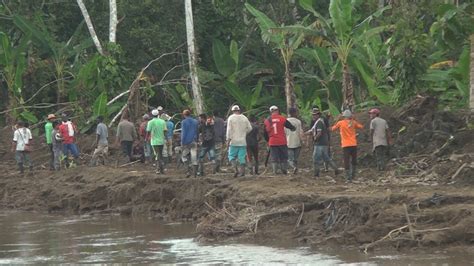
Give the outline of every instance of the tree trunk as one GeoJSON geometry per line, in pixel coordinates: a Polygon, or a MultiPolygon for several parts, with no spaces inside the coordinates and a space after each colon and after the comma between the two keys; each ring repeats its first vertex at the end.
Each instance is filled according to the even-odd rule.
{"type": "Polygon", "coordinates": [[[285,65],[285,92],[287,108],[287,113],[289,113],[289,109],[292,108],[296,108],[296,96],[294,90],[293,76],[291,74],[289,63],[285,65]]]}
{"type": "Polygon", "coordinates": [[[348,64],[347,63],[343,65],[343,80],[342,84],[343,88],[343,110],[348,109],[352,111],[355,104],[354,98],[354,94],[352,81],[348,64]]]}
{"type": "Polygon", "coordinates": [[[116,0],[109,0],[110,15],[109,16],[109,42],[112,43],[116,43],[116,32],[118,20],[117,19],[117,5],[116,0]]]}
{"type": "Polygon", "coordinates": [[[104,54],[103,51],[101,44],[95,31],[93,25],[86,7],[83,1],[84,0],[77,0],[78,6],[79,4],[80,9],[88,28],[89,32],[98,51],[102,56],[104,54]]]}
{"type": "Polygon", "coordinates": [[[192,89],[195,106],[195,111],[199,114],[203,114],[204,110],[202,93],[197,73],[197,57],[195,49],[195,45],[194,30],[193,20],[192,7],[191,0],[185,0],[185,11],[186,27],[187,37],[188,53],[190,72],[191,79],[192,85],[192,89]]]}
{"type": "Polygon", "coordinates": [[[470,96],[469,107],[473,113],[474,111],[474,34],[471,34],[470,37],[470,96]]]}

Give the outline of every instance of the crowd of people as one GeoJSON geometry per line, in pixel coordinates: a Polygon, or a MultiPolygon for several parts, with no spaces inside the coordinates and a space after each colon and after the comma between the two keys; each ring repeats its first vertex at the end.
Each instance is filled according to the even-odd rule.
{"type": "MultiPolygon", "coordinates": [[[[234,177],[244,176],[248,170],[253,175],[259,175],[259,148],[260,138],[262,134],[268,147],[265,168],[271,156],[271,167],[273,174],[287,174],[290,170],[295,175],[298,171],[298,161],[306,135],[311,137],[311,142],[314,146],[313,153],[313,168],[315,177],[319,177],[322,166],[327,171],[330,166],[338,176],[340,172],[331,155],[331,131],[339,131],[343,156],[345,178],[348,183],[355,179],[357,163],[357,131],[363,129],[363,125],[358,122],[350,110],[346,110],[338,117],[333,125],[330,124],[330,114],[323,115],[318,108],[312,108],[312,118],[308,130],[304,131],[302,122],[298,117],[297,108],[289,108],[289,118],[282,115],[277,105],[269,108],[270,115],[263,121],[262,132],[257,119],[253,114],[248,119],[237,104],[230,108],[232,114],[225,120],[216,114],[201,114],[195,119],[190,109],[183,110],[180,130],[176,129],[172,117],[166,113],[161,106],[144,115],[138,127],[130,121],[127,115],[123,116],[116,129],[115,145],[121,147],[121,152],[126,164],[141,158],[144,163],[154,165],[157,174],[164,174],[165,166],[171,162],[174,154],[177,162],[184,165],[187,177],[205,176],[205,159],[211,163],[211,170],[213,174],[220,172],[226,148],[227,158],[233,169],[234,177]],[[179,140],[174,140],[177,132],[180,136],[179,140]]],[[[60,119],[53,114],[49,114],[45,126],[45,140],[50,152],[49,166],[51,170],[59,170],[79,163],[79,150],[76,143],[77,127],[67,115],[63,114],[60,119]]],[[[391,140],[388,123],[380,117],[380,110],[375,108],[369,111],[371,140],[378,170],[383,171],[385,167],[385,159],[391,140]]],[[[25,167],[33,169],[30,153],[32,152],[33,136],[24,121],[18,121],[15,128],[12,147],[20,173],[24,173],[25,167]]],[[[103,117],[99,116],[96,120],[94,151],[89,164],[94,167],[100,164],[107,164],[109,149],[109,133],[103,117]]]]}

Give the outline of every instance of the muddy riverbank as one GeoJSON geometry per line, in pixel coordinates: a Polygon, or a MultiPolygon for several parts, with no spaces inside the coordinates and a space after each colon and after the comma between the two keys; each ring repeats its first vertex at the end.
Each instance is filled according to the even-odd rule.
{"type": "MultiPolygon", "coordinates": [[[[90,158],[93,136],[79,136],[82,153],[80,166],[59,172],[47,171],[47,152],[45,146],[38,145],[37,151],[33,152],[36,165],[33,175],[18,176],[12,154],[8,153],[10,142],[8,129],[2,131],[0,142],[0,209],[80,214],[117,213],[127,216],[147,216],[176,221],[192,221],[196,223],[200,241],[220,241],[233,240],[270,242],[280,239],[290,239],[306,246],[321,248],[331,245],[349,247],[367,252],[377,249],[408,250],[422,248],[434,249],[458,247],[473,248],[474,244],[474,149],[474,125],[471,115],[465,112],[437,111],[435,99],[420,97],[396,111],[385,107],[382,112],[389,122],[396,143],[390,149],[391,159],[385,172],[376,172],[367,130],[359,133],[359,164],[356,181],[351,184],[345,184],[342,176],[326,173],[316,180],[311,174],[311,147],[304,145],[298,175],[272,176],[267,172],[259,176],[232,178],[231,172],[195,178],[184,178],[184,170],[177,170],[171,164],[165,175],[156,176],[152,166],[139,163],[119,168],[113,164],[92,168],[85,166],[90,158]]],[[[341,165],[341,149],[334,146],[334,160],[341,165]]],[[[357,119],[367,127],[369,121],[366,113],[360,113],[357,119]]],[[[118,148],[111,147],[111,160],[119,154],[118,148]]],[[[338,135],[333,133],[332,142],[338,143],[338,135]]],[[[266,149],[262,146],[262,159],[266,149]]]]}
{"type": "Polygon", "coordinates": [[[135,168],[122,169],[78,167],[58,173],[39,171],[32,176],[19,177],[15,174],[3,175],[0,182],[1,208],[30,211],[56,212],[76,214],[117,213],[124,215],[160,217],[164,219],[194,221],[198,223],[197,228],[201,241],[236,239],[248,240],[253,239],[291,239],[316,248],[331,244],[354,247],[369,251],[375,248],[406,249],[426,247],[472,246],[474,239],[474,193],[471,186],[459,184],[434,184],[430,185],[378,183],[361,177],[357,183],[346,185],[341,178],[334,178],[329,175],[316,181],[307,172],[294,176],[252,176],[234,179],[228,173],[189,180],[170,170],[168,175],[160,176],[135,168]]]}

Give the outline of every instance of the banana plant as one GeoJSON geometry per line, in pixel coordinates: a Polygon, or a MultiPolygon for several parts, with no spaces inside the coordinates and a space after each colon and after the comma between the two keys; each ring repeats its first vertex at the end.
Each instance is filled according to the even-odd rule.
{"type": "Polygon", "coordinates": [[[65,98],[66,90],[65,75],[70,67],[78,58],[83,51],[92,45],[92,41],[88,39],[84,40],[77,40],[80,34],[84,23],[82,22],[78,25],[75,31],[67,42],[57,42],[47,31],[39,29],[45,27],[41,17],[37,17],[35,21],[41,27],[36,27],[33,23],[18,15],[13,15],[13,23],[22,31],[26,34],[30,35],[35,44],[43,54],[43,56],[51,57],[54,67],[54,73],[57,85],[57,90],[56,94],[57,98],[57,103],[60,103],[65,98]]]}
{"type": "Polygon", "coordinates": [[[247,9],[255,18],[261,31],[262,40],[266,43],[271,45],[280,52],[285,70],[285,95],[287,108],[296,108],[296,95],[294,89],[294,78],[291,72],[291,63],[295,52],[302,43],[304,39],[304,33],[292,34],[288,34],[284,31],[278,31],[278,25],[262,12],[258,10],[248,3],[245,4],[247,9]]]}
{"type": "MultiPolygon", "coordinates": [[[[325,41],[319,45],[328,48],[331,52],[335,54],[342,66],[342,84],[343,98],[342,109],[353,109],[355,102],[355,96],[351,73],[350,61],[353,56],[354,47],[364,46],[366,40],[386,30],[387,26],[370,27],[370,23],[373,19],[382,15],[384,11],[391,8],[389,5],[384,7],[358,23],[355,20],[352,16],[353,5],[351,0],[331,0],[329,6],[330,19],[325,18],[313,8],[313,0],[300,0],[300,6],[311,13],[316,18],[316,22],[309,26],[289,27],[283,27],[283,30],[295,33],[302,33],[306,35],[315,35],[314,31],[318,37],[323,37],[325,41]],[[315,32],[315,25],[320,29],[315,32]]],[[[363,80],[369,88],[370,93],[385,103],[387,97],[382,91],[376,88],[373,80],[367,79],[368,75],[366,71],[361,66],[356,69],[364,76],[363,80]]]]}
{"type": "Polygon", "coordinates": [[[272,74],[272,71],[256,61],[244,67],[241,67],[241,56],[237,42],[233,40],[231,41],[229,46],[224,45],[222,41],[215,39],[213,42],[212,52],[215,65],[218,73],[200,71],[200,77],[203,83],[204,84],[213,82],[216,83],[210,86],[221,87],[247,111],[256,112],[255,108],[262,103],[262,99],[270,97],[268,94],[267,97],[261,97],[263,93],[263,81],[261,77],[254,88],[252,85],[247,85],[248,81],[254,82],[256,75],[272,74]]]}

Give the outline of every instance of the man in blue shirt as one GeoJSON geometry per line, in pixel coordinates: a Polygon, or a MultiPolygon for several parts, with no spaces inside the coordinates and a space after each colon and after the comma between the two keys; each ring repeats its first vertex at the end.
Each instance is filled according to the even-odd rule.
{"type": "Polygon", "coordinates": [[[196,178],[198,167],[197,153],[198,125],[198,121],[191,117],[191,110],[183,110],[183,118],[181,125],[181,138],[182,160],[185,165],[187,165],[187,170],[186,177],[190,177],[192,175],[196,178]],[[189,160],[188,155],[190,158],[189,160]]]}
{"type": "Polygon", "coordinates": [[[167,131],[165,137],[165,142],[163,152],[164,162],[166,163],[170,163],[172,158],[173,144],[172,144],[174,129],[174,124],[172,121],[172,117],[166,114],[165,113],[162,117],[166,122],[167,131]]]}

